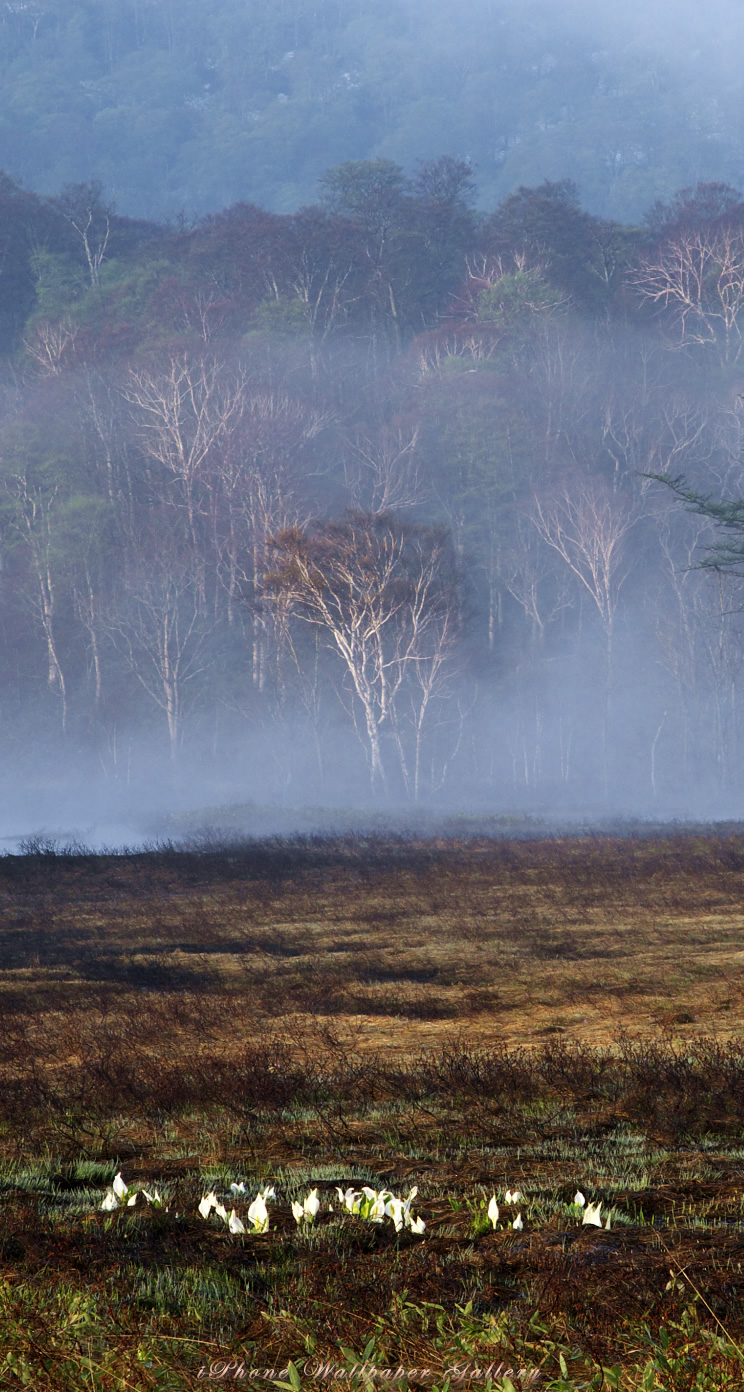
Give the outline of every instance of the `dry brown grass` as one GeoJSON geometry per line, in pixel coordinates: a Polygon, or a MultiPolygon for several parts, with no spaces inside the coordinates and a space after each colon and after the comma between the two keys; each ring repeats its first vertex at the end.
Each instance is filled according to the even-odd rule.
{"type": "Polygon", "coordinates": [[[377,842],[367,847],[345,842],[208,855],[86,859],[38,857],[23,863],[0,862],[2,1001],[6,1018],[33,1014],[36,1022],[68,1019],[105,1006],[113,1021],[156,993],[210,1000],[208,1034],[232,1050],[260,1037],[270,1021],[291,1039],[328,1019],[337,1037],[361,1050],[385,1048],[402,1054],[467,1033],[471,1041],[532,1044],[552,1035],[605,1046],[624,1028],[639,1033],[738,1038],[744,1029],[744,840],[679,837],[662,840],[611,839],[433,845],[377,842]]]}
{"type": "MultiPolygon", "coordinates": [[[[77,1392],[91,1346],[99,1359],[91,1387],[188,1388],[206,1348],[241,1352],[253,1363],[298,1355],[310,1335],[325,1358],[375,1335],[384,1361],[444,1364],[463,1348],[520,1357],[562,1384],[557,1349],[585,1387],[605,1386],[602,1365],[619,1359],[630,1371],[621,1386],[677,1392],[713,1392],[740,1385],[741,1356],[721,1330],[744,1342],[741,1140],[744,1121],[744,837],[674,837],[513,842],[317,841],[237,847],[202,854],[165,851],[128,858],[42,855],[0,860],[0,1341],[19,1352],[32,1385],[77,1392]],[[417,1182],[428,1230],[424,1241],[326,1217],[308,1237],[296,1231],[287,1199],[311,1183],[359,1182],[362,1172],[399,1190],[417,1182]],[[235,1240],[194,1215],[204,1186],[241,1173],[255,1185],[276,1178],[280,1194],[269,1235],[235,1240]],[[95,1188],[66,1211],[80,1157],[133,1181],[162,1184],[170,1194],[171,1212],[103,1215],[95,1188]],[[516,1181],[527,1193],[523,1234],[474,1222],[485,1195],[516,1181]],[[621,1215],[611,1232],[584,1229],[568,1209],[577,1182],[621,1215]],[[670,1374],[656,1345],[666,1324],[673,1330],[675,1367],[670,1374]],[[48,1301],[57,1309],[57,1350],[47,1370],[48,1301]],[[144,1367],[136,1351],[145,1337],[151,1354],[144,1367]]],[[[17,1372],[0,1358],[0,1388],[17,1386],[17,1372]]]]}

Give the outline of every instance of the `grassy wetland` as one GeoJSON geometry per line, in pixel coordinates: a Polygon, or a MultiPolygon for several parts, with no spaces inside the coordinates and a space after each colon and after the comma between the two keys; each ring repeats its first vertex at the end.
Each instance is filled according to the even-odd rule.
{"type": "Polygon", "coordinates": [[[714,1392],[744,1386],[744,835],[721,833],[530,840],[302,839],[116,856],[39,844],[0,864],[0,1388],[182,1389],[205,1382],[310,1387],[542,1387],[714,1392]],[[367,1188],[414,1199],[424,1232],[349,1211],[336,1191],[367,1188]],[[160,1201],[101,1208],[119,1171],[130,1191],[157,1191],[160,1201]],[[243,1224],[243,1233],[197,1207],[208,1192],[243,1224]],[[268,1229],[252,1228],[247,1208],[267,1188],[268,1229]],[[312,1221],[297,1221],[291,1209],[315,1189],[321,1205],[312,1221]],[[602,1226],[581,1221],[599,1203],[602,1226]]]}

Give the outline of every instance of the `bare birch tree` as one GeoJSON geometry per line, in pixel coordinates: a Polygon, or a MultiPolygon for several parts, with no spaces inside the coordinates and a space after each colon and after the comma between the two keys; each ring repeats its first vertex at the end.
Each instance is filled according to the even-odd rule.
{"type": "Polygon", "coordinates": [[[110,239],[113,208],[103,202],[103,187],[97,180],[86,183],[67,185],[60,195],[51,201],[75,233],[83,249],[91,284],[94,289],[99,286],[101,269],[110,239]]]}
{"type": "Polygon", "coordinates": [[[372,790],[383,790],[389,785],[383,752],[383,733],[389,730],[397,746],[403,780],[410,790],[418,791],[422,731],[435,688],[451,658],[459,611],[456,570],[447,533],[443,529],[401,524],[390,515],[350,514],[345,519],[287,531],[270,542],[276,564],[265,580],[267,591],[290,613],[320,630],[326,646],[338,660],[355,721],[358,711],[367,752],[372,790]],[[410,680],[418,682],[419,692],[413,774],[409,768],[401,741],[401,691],[410,680]]]}
{"type": "Polygon", "coordinates": [[[67,681],[61,658],[57,619],[59,606],[60,578],[58,572],[59,555],[55,534],[60,501],[58,486],[44,487],[33,483],[26,473],[8,478],[7,491],[12,501],[11,526],[17,538],[25,543],[33,582],[28,593],[30,605],[38,620],[44,637],[48,686],[60,696],[62,733],[66,733],[68,717],[68,698],[67,681]]]}
{"type": "Polygon", "coordinates": [[[643,302],[655,307],[662,313],[670,330],[672,346],[681,349],[696,347],[716,349],[722,367],[738,364],[744,349],[744,229],[723,224],[715,227],[683,229],[663,242],[643,259],[639,267],[631,273],[630,280],[643,302]]]}
{"type": "Polygon", "coordinates": [[[309,519],[308,484],[317,473],[310,455],[311,443],[330,425],[331,416],[284,392],[265,389],[247,392],[240,424],[213,463],[213,539],[219,577],[226,597],[228,626],[232,626],[237,614],[246,614],[250,634],[252,679],[255,688],[264,689],[270,654],[278,649],[278,634],[270,632],[277,614],[261,604],[263,576],[268,566],[267,538],[309,519]]]}
{"type": "Polygon", "coordinates": [[[200,588],[192,557],[179,551],[167,524],[161,528],[145,528],[130,549],[125,582],[107,617],[107,627],[110,638],[144,691],[166,718],[171,761],[176,762],[183,735],[184,723],[195,681],[206,667],[206,646],[212,625],[205,619],[200,599],[200,588]]]}
{"type": "Polygon", "coordinates": [[[620,594],[630,572],[632,562],[627,543],[630,531],[640,521],[640,505],[625,496],[611,493],[599,481],[580,479],[566,480],[562,487],[546,498],[535,496],[531,520],[542,539],[561,559],[597,608],[603,630],[605,647],[602,733],[603,763],[605,791],[608,787],[607,750],[610,694],[612,681],[615,627],[620,594]]]}
{"type": "Polygon", "coordinates": [[[36,323],[24,338],[23,345],[28,357],[35,365],[37,371],[44,376],[56,377],[62,373],[71,354],[74,350],[79,331],[68,315],[58,320],[45,319],[36,323]]]}
{"type": "Polygon", "coordinates": [[[207,466],[238,426],[245,403],[246,379],[242,371],[231,372],[215,358],[194,359],[184,354],[176,354],[158,371],[132,370],[123,394],[133,408],[140,444],[145,455],[161,466],[166,478],[170,475],[180,487],[192,545],[198,546],[197,516],[203,511],[203,496],[207,486],[207,466]]]}
{"type": "Polygon", "coordinates": [[[612,494],[596,481],[572,480],[547,498],[535,497],[531,519],[543,541],[558,554],[593,601],[598,611],[607,642],[608,660],[611,660],[617,608],[621,590],[630,572],[631,560],[627,547],[628,535],[641,516],[638,504],[621,495],[612,494]]]}
{"type": "Polygon", "coordinates": [[[408,428],[401,426],[382,429],[376,437],[356,435],[350,443],[349,455],[344,466],[345,481],[355,508],[375,514],[383,514],[395,509],[412,507],[421,501],[423,493],[416,451],[420,433],[420,424],[414,424],[408,428]]]}

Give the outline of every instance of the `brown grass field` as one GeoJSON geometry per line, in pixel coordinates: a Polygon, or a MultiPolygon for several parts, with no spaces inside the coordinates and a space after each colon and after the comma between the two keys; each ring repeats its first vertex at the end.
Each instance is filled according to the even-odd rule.
{"type": "Polygon", "coordinates": [[[372,1389],[398,1368],[397,1387],[519,1387],[640,1389],[647,1392],[710,1392],[744,1386],[744,842],[741,834],[446,842],[397,838],[305,839],[123,856],[44,852],[0,861],[0,1388],[188,1388],[203,1380],[372,1389]],[[330,1210],[335,1185],[406,1191],[415,1183],[424,1236],[330,1210]],[[241,1217],[260,1184],[275,1185],[268,1232],[234,1235],[196,1209],[211,1188],[231,1207],[230,1181],[245,1181],[241,1217]],[[166,1206],[101,1211],[101,1200],[118,1169],[133,1186],[159,1185],[166,1206]],[[570,1202],[577,1187],[612,1216],[610,1231],[586,1225],[570,1202]],[[323,1203],[315,1223],[296,1226],[289,1204],[315,1186],[323,1203]],[[495,1231],[483,1208],[495,1192],[502,1211],[495,1231]],[[507,1185],[523,1191],[516,1209],[502,1202],[507,1185]]]}

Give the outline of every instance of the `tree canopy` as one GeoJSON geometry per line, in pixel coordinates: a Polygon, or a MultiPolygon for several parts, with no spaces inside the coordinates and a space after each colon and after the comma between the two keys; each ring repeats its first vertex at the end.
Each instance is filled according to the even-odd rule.
{"type": "Polygon", "coordinates": [[[97,179],[123,214],[148,219],[201,216],[242,200],[285,213],[316,199],[318,180],[329,165],[393,162],[413,176],[419,161],[448,156],[469,161],[477,173],[480,207],[489,208],[521,186],[574,179],[593,214],[628,221],[699,179],[739,184],[744,157],[737,84],[730,62],[743,37],[741,16],[729,6],[725,25],[712,22],[707,10],[689,5],[671,27],[662,0],[630,0],[621,26],[608,3],[555,5],[552,0],[468,0],[455,8],[446,0],[367,0],[366,4],[311,0],[187,0],[145,4],[136,0],[46,0],[41,4],[6,4],[0,11],[0,165],[36,191],[58,193],[66,185],[97,179]]]}

